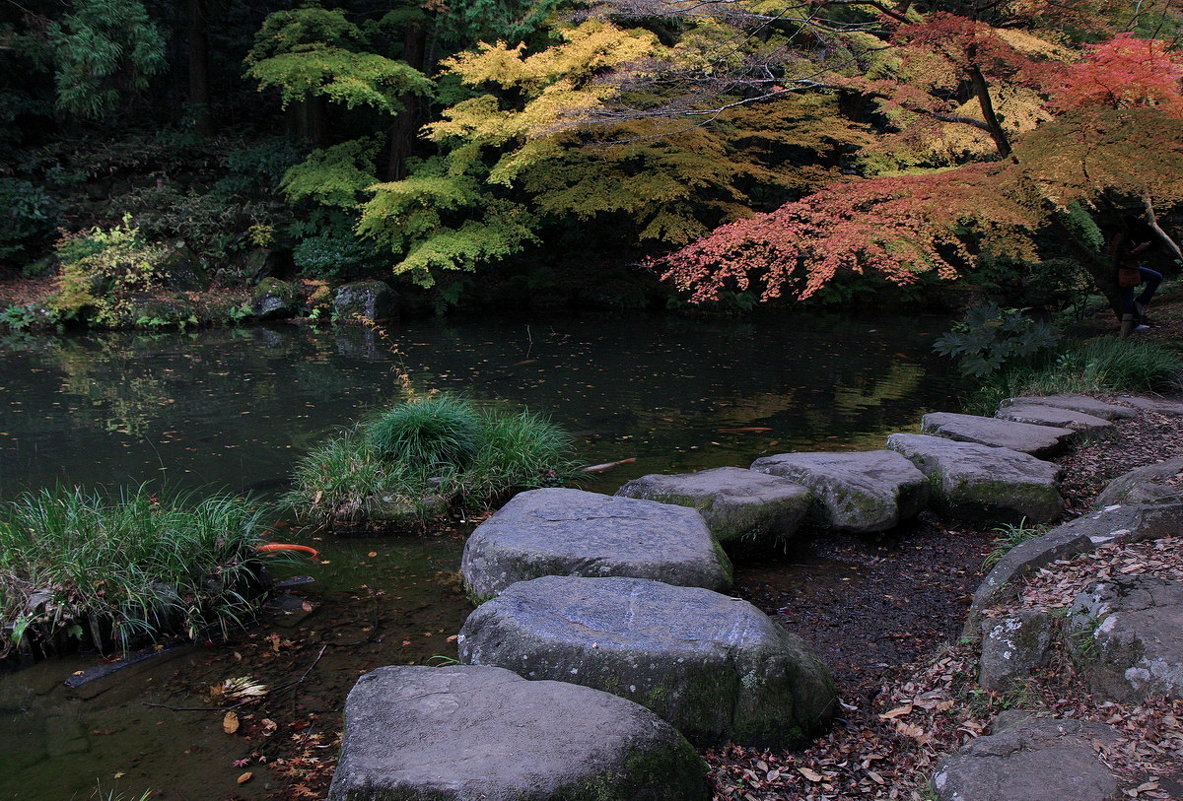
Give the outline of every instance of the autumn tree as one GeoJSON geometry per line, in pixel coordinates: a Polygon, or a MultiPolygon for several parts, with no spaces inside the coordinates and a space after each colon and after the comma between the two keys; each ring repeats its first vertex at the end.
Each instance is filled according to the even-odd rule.
{"type": "Polygon", "coordinates": [[[1178,111],[1181,59],[1161,41],[1114,33],[1105,4],[991,3],[992,22],[940,12],[919,20],[915,10],[881,13],[883,46],[862,75],[832,74],[826,81],[835,91],[856,91],[876,102],[895,128],[886,141],[912,137],[915,143],[931,142],[934,125],[978,132],[991,144],[945,152],[944,161],[915,159],[906,171],[850,179],[764,215],[732,223],[663,259],[666,277],[701,301],[715,296],[722,288],[760,286],[764,299],[786,294],[808,298],[841,271],[874,272],[900,285],[914,282],[923,272],[952,277],[971,267],[983,254],[1002,253],[1037,261],[1034,234],[1051,230],[1086,269],[1117,310],[1118,294],[1096,222],[1089,213],[1134,201],[1148,209],[1183,202],[1183,184],[1178,179],[1183,162],[1183,120],[1178,111]],[[1105,34],[1097,44],[1076,45],[1068,28],[1094,36],[1105,34]],[[1013,119],[999,112],[1000,99],[1027,111],[1013,119]]]}

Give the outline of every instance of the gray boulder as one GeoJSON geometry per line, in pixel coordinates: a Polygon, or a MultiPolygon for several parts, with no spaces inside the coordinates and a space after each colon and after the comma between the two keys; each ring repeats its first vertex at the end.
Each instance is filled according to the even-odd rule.
{"type": "Polygon", "coordinates": [[[388,285],[381,281],[360,281],[343,285],[336,289],[333,300],[333,312],[337,319],[346,322],[357,319],[370,321],[388,319],[397,316],[397,298],[388,285]]]}
{"type": "Polygon", "coordinates": [[[722,467],[693,473],[671,475],[651,474],[630,481],[618,490],[617,495],[692,507],[700,512],[715,538],[721,542],[768,537],[784,538],[793,534],[808,510],[813,494],[797,482],[752,470],[730,467],[722,467]]]}
{"type": "Polygon", "coordinates": [[[922,432],[958,441],[967,442],[1008,449],[1037,456],[1051,456],[1064,450],[1076,434],[1071,429],[1038,425],[1033,425],[994,418],[944,412],[925,414],[922,419],[922,432]]]}
{"type": "Polygon", "coordinates": [[[982,637],[979,683],[986,690],[1004,692],[1030,675],[1032,669],[1046,665],[1049,660],[1055,627],[1050,615],[1044,611],[1024,610],[1003,617],[983,620],[981,625],[982,637]]]}
{"type": "Polygon", "coordinates": [[[1095,500],[1094,506],[1100,508],[1116,505],[1172,503],[1183,503],[1183,456],[1177,456],[1158,463],[1135,469],[1111,481],[1095,500]]]}
{"type": "Polygon", "coordinates": [[[779,747],[798,745],[827,726],[838,701],[827,669],[800,638],[790,634],[749,603],[697,587],[676,587],[649,580],[628,578],[594,579],[550,576],[512,585],[474,611],[464,624],[458,643],[462,662],[507,667],[530,679],[553,679],[579,683],[619,695],[646,706],[696,742],[706,744],[727,740],[779,747]]]}
{"type": "Polygon", "coordinates": [[[1153,506],[1114,506],[1076,518],[1060,525],[1041,536],[1021,543],[1010,550],[994,566],[976,590],[965,632],[967,636],[974,633],[978,616],[983,610],[991,608],[1019,592],[1024,578],[1038,569],[1060,559],[1070,558],[1110,542],[1134,542],[1176,534],[1183,526],[1183,504],[1164,504],[1153,506]]]}
{"type": "Polygon", "coordinates": [[[896,433],[889,436],[886,447],[908,458],[927,476],[933,487],[934,502],[943,513],[955,519],[998,523],[1027,521],[1033,523],[1049,522],[1060,516],[1064,504],[1059,492],[1059,466],[1010,449],[923,435],[896,433]]]}
{"type": "Polygon", "coordinates": [[[1113,423],[1106,419],[1087,414],[1082,412],[1037,404],[1013,404],[999,408],[995,417],[1002,420],[1040,426],[1065,428],[1077,432],[1079,440],[1081,434],[1087,433],[1092,436],[1102,436],[1111,434],[1114,430],[1113,423]]]}
{"type": "Polygon", "coordinates": [[[1089,396],[1069,394],[1046,396],[1029,396],[1004,399],[999,406],[1003,408],[1016,405],[1038,405],[1080,412],[1107,420],[1128,419],[1136,416],[1136,412],[1128,407],[1103,402],[1089,396]]]}
{"type": "Polygon", "coordinates": [[[490,667],[433,667],[394,666],[380,668],[361,677],[348,696],[341,756],[327,798],[334,801],[708,801],[704,762],[674,729],[645,708],[612,695],[576,685],[545,681],[527,681],[509,671],[490,667]]]}
{"type": "Polygon", "coordinates": [[[1094,743],[1114,743],[1117,737],[1111,728],[1102,724],[1066,719],[1031,719],[971,741],[939,764],[932,780],[940,801],[1112,801],[1118,789],[1116,778],[1099,758],[1094,743]]]}
{"type": "Polygon", "coordinates": [[[550,575],[570,575],[595,577],[622,576],[649,578],[669,584],[724,589],[731,584],[732,567],[697,510],[645,500],[617,497],[571,489],[539,489],[518,494],[470,535],[462,557],[461,574],[470,595],[477,599],[489,598],[514,582],[550,575]]]}
{"type": "Polygon", "coordinates": [[[257,286],[252,295],[251,307],[254,315],[263,320],[283,319],[294,317],[299,309],[301,299],[299,289],[293,284],[273,278],[264,278],[257,286]]]}
{"type": "Polygon", "coordinates": [[[1092,585],[1078,596],[1069,612],[1067,643],[1079,668],[1096,694],[1120,702],[1135,703],[1150,696],[1183,697],[1183,582],[1148,576],[1121,576],[1092,585]]]}
{"type": "Polygon", "coordinates": [[[803,485],[814,493],[810,514],[821,526],[859,533],[877,532],[887,530],[916,515],[927,503],[929,488],[923,475],[907,460],[887,450],[864,452],[812,452],[780,454],[758,459],[750,465],[752,470],[790,479],[803,485]]]}

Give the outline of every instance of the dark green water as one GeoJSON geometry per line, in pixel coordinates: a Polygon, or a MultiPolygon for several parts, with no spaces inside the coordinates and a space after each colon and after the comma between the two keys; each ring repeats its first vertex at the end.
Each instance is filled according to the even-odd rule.
{"type": "MultiPolygon", "coordinates": [[[[275,489],[300,453],[336,428],[402,398],[401,375],[418,391],[446,389],[528,405],[576,433],[580,457],[589,464],[636,457],[636,461],[590,479],[586,488],[609,493],[635,475],[747,464],[761,455],[792,450],[876,448],[890,431],[914,428],[922,412],[949,407],[950,386],[930,348],[932,339],[948,326],[944,320],[797,315],[734,321],[646,318],[569,318],[523,322],[411,322],[384,333],[360,328],[318,332],[294,326],[151,336],[54,337],[14,336],[0,342],[0,498],[56,483],[115,486],[151,481],[179,489],[275,489]]],[[[240,788],[235,763],[257,746],[222,733],[218,715],[168,712],[145,703],[208,706],[202,688],[235,674],[231,649],[191,649],[106,685],[97,695],[63,689],[62,680],[88,663],[87,658],[53,661],[0,677],[0,801],[63,801],[154,790],[159,798],[181,801],[268,797],[267,771],[240,788]]],[[[462,536],[352,540],[318,543],[327,564],[299,567],[319,580],[301,592],[319,608],[302,636],[319,643],[378,629],[362,648],[328,650],[293,715],[318,713],[329,722],[357,672],[393,662],[419,662],[448,649],[441,640],[457,629],[469,609],[445,575],[458,567],[462,536]]]]}

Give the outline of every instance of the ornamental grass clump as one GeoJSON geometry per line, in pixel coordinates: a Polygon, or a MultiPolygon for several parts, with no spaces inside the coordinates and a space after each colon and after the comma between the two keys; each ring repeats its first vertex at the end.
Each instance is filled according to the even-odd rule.
{"type": "Polygon", "coordinates": [[[398,405],[369,422],[344,430],[308,453],[296,466],[293,489],[285,499],[307,520],[327,526],[373,522],[419,522],[454,511],[467,512],[485,510],[516,491],[565,484],[574,479],[578,470],[569,436],[540,414],[497,407],[482,408],[469,399],[444,393],[398,405]]]}
{"type": "Polygon", "coordinates": [[[194,638],[215,626],[225,631],[253,612],[267,584],[254,548],[263,542],[265,511],[243,499],[220,494],[197,501],[185,496],[162,501],[142,486],[110,502],[97,493],[75,488],[31,492],[0,506],[0,658],[16,648],[48,655],[85,642],[103,652],[128,648],[164,634],[182,633],[194,638]]]}

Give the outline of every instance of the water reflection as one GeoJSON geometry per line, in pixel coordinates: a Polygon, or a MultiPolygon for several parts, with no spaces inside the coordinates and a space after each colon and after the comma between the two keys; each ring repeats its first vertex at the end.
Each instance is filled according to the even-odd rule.
{"type": "Polygon", "coordinates": [[[842,317],[797,314],[738,322],[653,318],[465,322],[416,321],[384,330],[354,327],[321,332],[293,326],[165,335],[117,335],[58,338],[23,335],[0,341],[0,497],[57,482],[121,484],[155,480],[182,487],[215,485],[237,489],[283,478],[296,456],[334,428],[404,396],[404,383],[417,391],[445,389],[526,404],[578,433],[581,457],[592,463],[637,456],[638,462],[602,481],[614,484],[644,472],[689,470],[724,464],[744,465],[762,454],[786,450],[878,447],[885,432],[913,425],[919,412],[941,402],[949,389],[930,350],[931,329],[912,319],[854,320],[842,317]]]}

